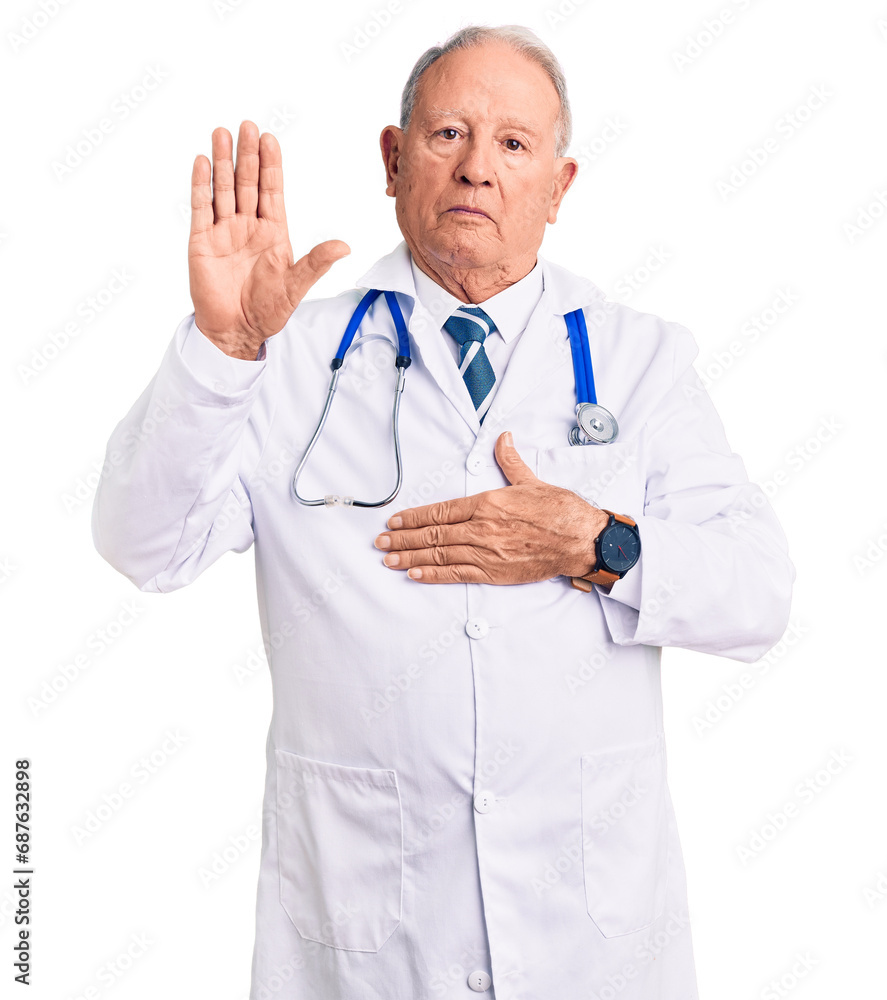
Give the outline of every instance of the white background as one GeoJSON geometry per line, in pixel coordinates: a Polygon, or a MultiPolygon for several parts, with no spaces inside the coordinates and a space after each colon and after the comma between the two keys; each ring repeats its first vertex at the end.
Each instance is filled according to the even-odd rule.
{"type": "Polygon", "coordinates": [[[343,238],[354,250],[314,290],[323,296],[346,287],[399,240],[376,142],[383,125],[397,122],[401,87],[418,54],[466,23],[522,23],[536,29],[562,60],[571,90],[580,173],[542,254],[592,279],[611,296],[690,327],[730,440],[754,480],[767,483],[798,569],[790,640],[757,666],[670,648],[663,657],[670,782],[685,851],[701,995],[704,999],[882,997],[887,902],[883,618],[887,520],[883,500],[884,289],[887,191],[884,120],[887,6],[882,2],[549,0],[500,4],[461,0],[376,3],[297,4],[274,0],[14,1],[3,5],[0,251],[6,319],[2,371],[4,505],[0,602],[4,631],[0,774],[0,978],[4,995],[13,977],[13,767],[17,756],[33,759],[34,968],[30,998],[245,998],[248,992],[269,682],[261,653],[251,555],[228,555],[186,591],[145,596],[98,558],[89,536],[91,499],[107,436],[151,377],[178,322],[190,311],[186,258],[190,165],[220,123],[233,132],[247,116],[281,140],[291,240],[297,256],[325,238],[343,238]],[[116,268],[127,284],[88,320],[88,299],[107,287],[116,268]],[[794,302],[774,323],[767,307],[781,294],[794,302]],[[100,145],[89,142],[101,119],[109,120],[100,145]],[[766,328],[754,340],[747,324],[757,316],[766,328]]]}

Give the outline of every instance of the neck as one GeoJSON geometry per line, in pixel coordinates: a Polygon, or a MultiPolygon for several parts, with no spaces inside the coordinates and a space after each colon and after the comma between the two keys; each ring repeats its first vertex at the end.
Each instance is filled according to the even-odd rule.
{"type": "Polygon", "coordinates": [[[420,248],[410,247],[413,258],[420,269],[451,294],[464,303],[480,304],[526,276],[536,264],[536,256],[533,252],[515,260],[503,261],[484,267],[461,268],[448,265],[438,258],[422,252],[420,248]]]}

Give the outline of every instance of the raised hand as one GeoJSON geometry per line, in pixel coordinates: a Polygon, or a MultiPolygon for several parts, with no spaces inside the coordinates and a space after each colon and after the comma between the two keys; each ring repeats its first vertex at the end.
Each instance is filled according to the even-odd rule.
{"type": "Polygon", "coordinates": [[[255,123],[245,120],[239,128],[236,167],[232,155],[232,137],[225,128],[216,128],[212,134],[212,172],[207,156],[197,155],[192,172],[189,265],[190,288],[197,328],[227,354],[239,358],[254,360],[263,341],[279,332],[308,290],[339,259],[351,252],[348,245],[336,239],[321,243],[294,263],[287,228],[283,195],[282,158],[278,142],[269,132],[261,135],[255,123]]]}

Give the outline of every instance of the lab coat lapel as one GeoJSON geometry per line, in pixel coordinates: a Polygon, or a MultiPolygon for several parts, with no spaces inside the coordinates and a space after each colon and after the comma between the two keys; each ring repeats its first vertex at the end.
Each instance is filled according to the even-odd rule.
{"type": "Polygon", "coordinates": [[[570,356],[566,341],[566,328],[561,316],[553,315],[551,297],[544,292],[531,316],[526,328],[520,336],[504,372],[497,374],[498,384],[495,397],[484,421],[484,432],[497,435],[500,429],[505,429],[514,410],[534,388],[544,382],[553,371],[570,362],[570,356]]]}
{"type": "Polygon", "coordinates": [[[425,369],[475,436],[479,433],[480,426],[472,400],[440,330],[441,325],[418,301],[412,275],[409,252],[406,243],[402,242],[393,252],[382,258],[357,281],[358,287],[390,290],[408,297],[409,303],[403,303],[405,313],[409,310],[408,328],[413,352],[418,354],[425,369]]]}
{"type": "Polygon", "coordinates": [[[564,314],[603,299],[603,293],[591,282],[544,260],[539,258],[543,274],[543,294],[516,346],[500,381],[494,401],[484,421],[484,432],[494,435],[507,428],[510,417],[515,409],[530,393],[564,365],[573,366],[564,314]]]}
{"type": "Polygon", "coordinates": [[[410,321],[409,328],[413,344],[420,354],[423,364],[440,389],[475,436],[480,431],[480,425],[474,405],[469,392],[459,372],[459,368],[445,341],[438,321],[416,300],[410,321]]]}

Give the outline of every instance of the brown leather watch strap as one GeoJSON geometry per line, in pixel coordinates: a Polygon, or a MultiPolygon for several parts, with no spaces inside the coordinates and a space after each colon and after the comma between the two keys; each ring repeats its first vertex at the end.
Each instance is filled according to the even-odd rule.
{"type": "MultiPolygon", "coordinates": [[[[603,592],[608,593],[615,583],[620,578],[617,574],[601,569],[592,572],[583,577],[571,577],[571,584],[574,588],[587,593],[593,589],[593,584],[598,586],[603,592]]],[[[604,512],[610,515],[617,521],[635,528],[637,523],[626,515],[622,515],[606,509],[599,508],[604,512]]]]}

